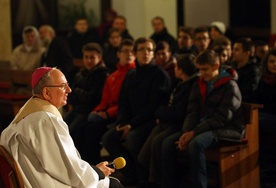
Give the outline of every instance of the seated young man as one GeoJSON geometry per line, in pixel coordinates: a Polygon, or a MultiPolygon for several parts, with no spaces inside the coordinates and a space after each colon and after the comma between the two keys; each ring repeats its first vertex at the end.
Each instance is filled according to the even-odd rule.
{"type": "Polygon", "coordinates": [[[143,38],[139,38],[135,41],[134,48],[134,53],[136,57],[136,68],[129,71],[126,76],[121,89],[118,102],[118,116],[115,124],[116,126],[108,131],[103,135],[102,142],[104,146],[113,158],[120,156],[124,157],[126,159],[127,163],[126,167],[121,171],[128,182],[125,182],[125,185],[134,182],[137,177],[136,169],[137,157],[141,147],[155,124],[155,119],[154,114],[157,108],[161,105],[163,100],[168,96],[168,92],[170,88],[170,78],[162,68],[154,63],[153,59],[155,44],[151,39],[143,38]],[[127,148],[121,143],[125,142],[127,148]]]}
{"type": "Polygon", "coordinates": [[[149,183],[151,187],[152,186],[160,184],[162,171],[161,170],[161,160],[162,156],[161,152],[161,148],[163,140],[170,135],[181,130],[182,126],[185,116],[188,103],[188,99],[193,85],[196,81],[198,77],[197,69],[195,63],[195,55],[186,53],[188,54],[180,55],[177,58],[177,62],[175,68],[174,67],[175,76],[178,80],[177,85],[173,89],[171,93],[168,101],[166,105],[161,106],[155,111],[156,124],[153,129],[140,151],[138,156],[138,160],[141,165],[141,179],[145,184],[146,187],[149,183]]]}
{"type": "Polygon", "coordinates": [[[163,174],[162,183],[162,187],[176,187],[179,180],[178,176],[183,174],[183,172],[188,170],[181,168],[181,172],[177,172],[179,168],[176,162],[176,156],[179,151],[177,150],[185,150],[189,156],[190,164],[190,175],[193,188],[194,187],[207,188],[206,164],[204,151],[208,148],[217,146],[219,140],[230,139],[239,140],[243,137],[242,133],[244,128],[241,113],[241,107],[242,97],[237,82],[238,77],[236,71],[231,68],[224,68],[220,66],[218,55],[213,50],[205,50],[199,54],[196,60],[196,64],[200,74],[200,78],[194,85],[191,92],[187,109],[187,113],[183,124],[182,131],[171,136],[164,140],[162,147],[162,170],[163,174]]]}
{"type": "Polygon", "coordinates": [[[135,68],[135,57],[133,51],[134,42],[129,39],[125,39],[121,44],[117,53],[119,60],[117,64],[117,70],[107,77],[104,87],[100,104],[99,104],[89,113],[88,118],[88,122],[85,122],[85,125],[79,126],[77,131],[79,143],[78,144],[78,148],[83,159],[92,164],[98,163],[101,159],[100,155],[100,151],[102,147],[100,143],[103,135],[108,129],[107,126],[108,125],[115,122],[118,112],[118,101],[119,95],[123,81],[127,73],[130,69],[135,68]]]}
{"type": "Polygon", "coordinates": [[[233,45],[233,52],[232,54],[233,66],[236,70],[238,74],[238,80],[237,82],[239,86],[242,96],[242,101],[245,102],[252,102],[254,99],[255,93],[258,87],[259,82],[261,75],[261,70],[259,66],[255,61],[254,63],[254,44],[251,38],[248,38],[244,37],[246,38],[241,38],[236,40],[233,45]]]}
{"type": "Polygon", "coordinates": [[[80,125],[86,122],[87,117],[91,110],[97,106],[100,102],[103,89],[105,81],[108,76],[108,70],[102,60],[102,56],[103,52],[101,47],[96,43],[89,43],[83,46],[83,61],[85,68],[81,70],[75,75],[74,80],[72,84],[72,92],[68,97],[68,103],[72,105],[72,110],[67,113],[64,118],[64,121],[68,124],[71,136],[77,144],[79,138],[76,134],[76,131],[80,125]]]}

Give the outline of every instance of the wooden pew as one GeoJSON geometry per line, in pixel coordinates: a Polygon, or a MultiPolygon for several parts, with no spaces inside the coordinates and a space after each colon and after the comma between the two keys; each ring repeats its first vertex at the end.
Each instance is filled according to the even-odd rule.
{"type": "Polygon", "coordinates": [[[1,68],[0,71],[0,92],[8,92],[12,86],[12,81],[11,76],[10,69],[5,68],[1,68]]]}
{"type": "Polygon", "coordinates": [[[4,91],[0,92],[0,116],[3,117],[9,117],[13,118],[28,99],[32,96],[31,91],[31,76],[33,71],[10,70],[9,70],[5,70],[9,73],[10,81],[8,82],[12,85],[4,91]]]}
{"type": "MultiPolygon", "coordinates": [[[[242,106],[244,110],[244,116],[246,125],[245,128],[245,136],[242,142],[238,143],[222,143],[220,147],[206,150],[205,155],[206,156],[208,179],[208,185],[212,187],[225,188],[242,188],[246,187],[255,188],[260,188],[260,181],[259,158],[259,142],[258,109],[263,107],[263,105],[257,104],[243,103],[242,106]],[[210,172],[214,172],[211,175],[210,172]]],[[[181,159],[182,154],[180,152],[180,163],[186,163],[187,161],[181,159]]]]}

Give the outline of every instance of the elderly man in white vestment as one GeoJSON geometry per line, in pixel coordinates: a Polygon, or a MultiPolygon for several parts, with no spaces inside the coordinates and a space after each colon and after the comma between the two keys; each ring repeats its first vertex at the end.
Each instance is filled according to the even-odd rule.
{"type": "Polygon", "coordinates": [[[67,97],[71,90],[63,73],[59,70],[55,68],[45,67],[41,67],[36,69],[32,76],[33,97],[26,102],[9,126],[1,133],[1,143],[10,153],[18,164],[23,177],[25,187],[30,188],[63,188],[67,187],[86,188],[91,188],[110,187],[119,188],[124,187],[115,179],[108,176],[115,171],[107,166],[107,161],[102,162],[95,166],[91,166],[86,162],[81,159],[69,134],[68,128],[67,124],[63,121],[62,117],[58,109],[67,104],[67,97]]]}

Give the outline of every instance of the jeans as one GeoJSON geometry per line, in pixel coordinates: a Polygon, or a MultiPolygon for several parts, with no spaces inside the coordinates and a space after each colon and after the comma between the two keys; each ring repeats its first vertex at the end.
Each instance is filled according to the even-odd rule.
{"type": "MultiPolygon", "coordinates": [[[[192,187],[197,188],[207,188],[207,176],[206,169],[205,150],[210,147],[214,147],[217,146],[217,142],[215,141],[214,136],[212,131],[208,131],[195,136],[188,145],[188,149],[186,151],[189,157],[190,165],[190,178],[192,183],[192,187]]],[[[179,139],[179,137],[183,134],[179,132],[172,135],[164,140],[162,147],[162,156],[163,172],[163,176],[162,187],[177,187],[178,181],[177,183],[178,176],[182,174],[183,171],[187,171],[187,169],[178,168],[180,167],[177,163],[177,155],[179,151],[176,148],[175,142],[179,139]]]]}
{"type": "Polygon", "coordinates": [[[96,114],[91,114],[91,112],[88,116],[88,122],[92,122],[93,123],[98,122],[103,120],[104,119],[100,116],[96,114]]]}

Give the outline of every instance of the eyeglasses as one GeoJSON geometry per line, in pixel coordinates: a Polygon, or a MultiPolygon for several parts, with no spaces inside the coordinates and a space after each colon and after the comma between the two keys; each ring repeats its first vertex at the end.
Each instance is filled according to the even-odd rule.
{"type": "Polygon", "coordinates": [[[48,85],[44,87],[57,87],[65,91],[67,88],[68,86],[69,88],[69,83],[63,83],[59,85],[48,85]]]}
{"type": "Polygon", "coordinates": [[[137,50],[137,51],[142,52],[150,52],[148,53],[155,51],[153,49],[147,48],[140,48],[138,49],[137,50]]]}

